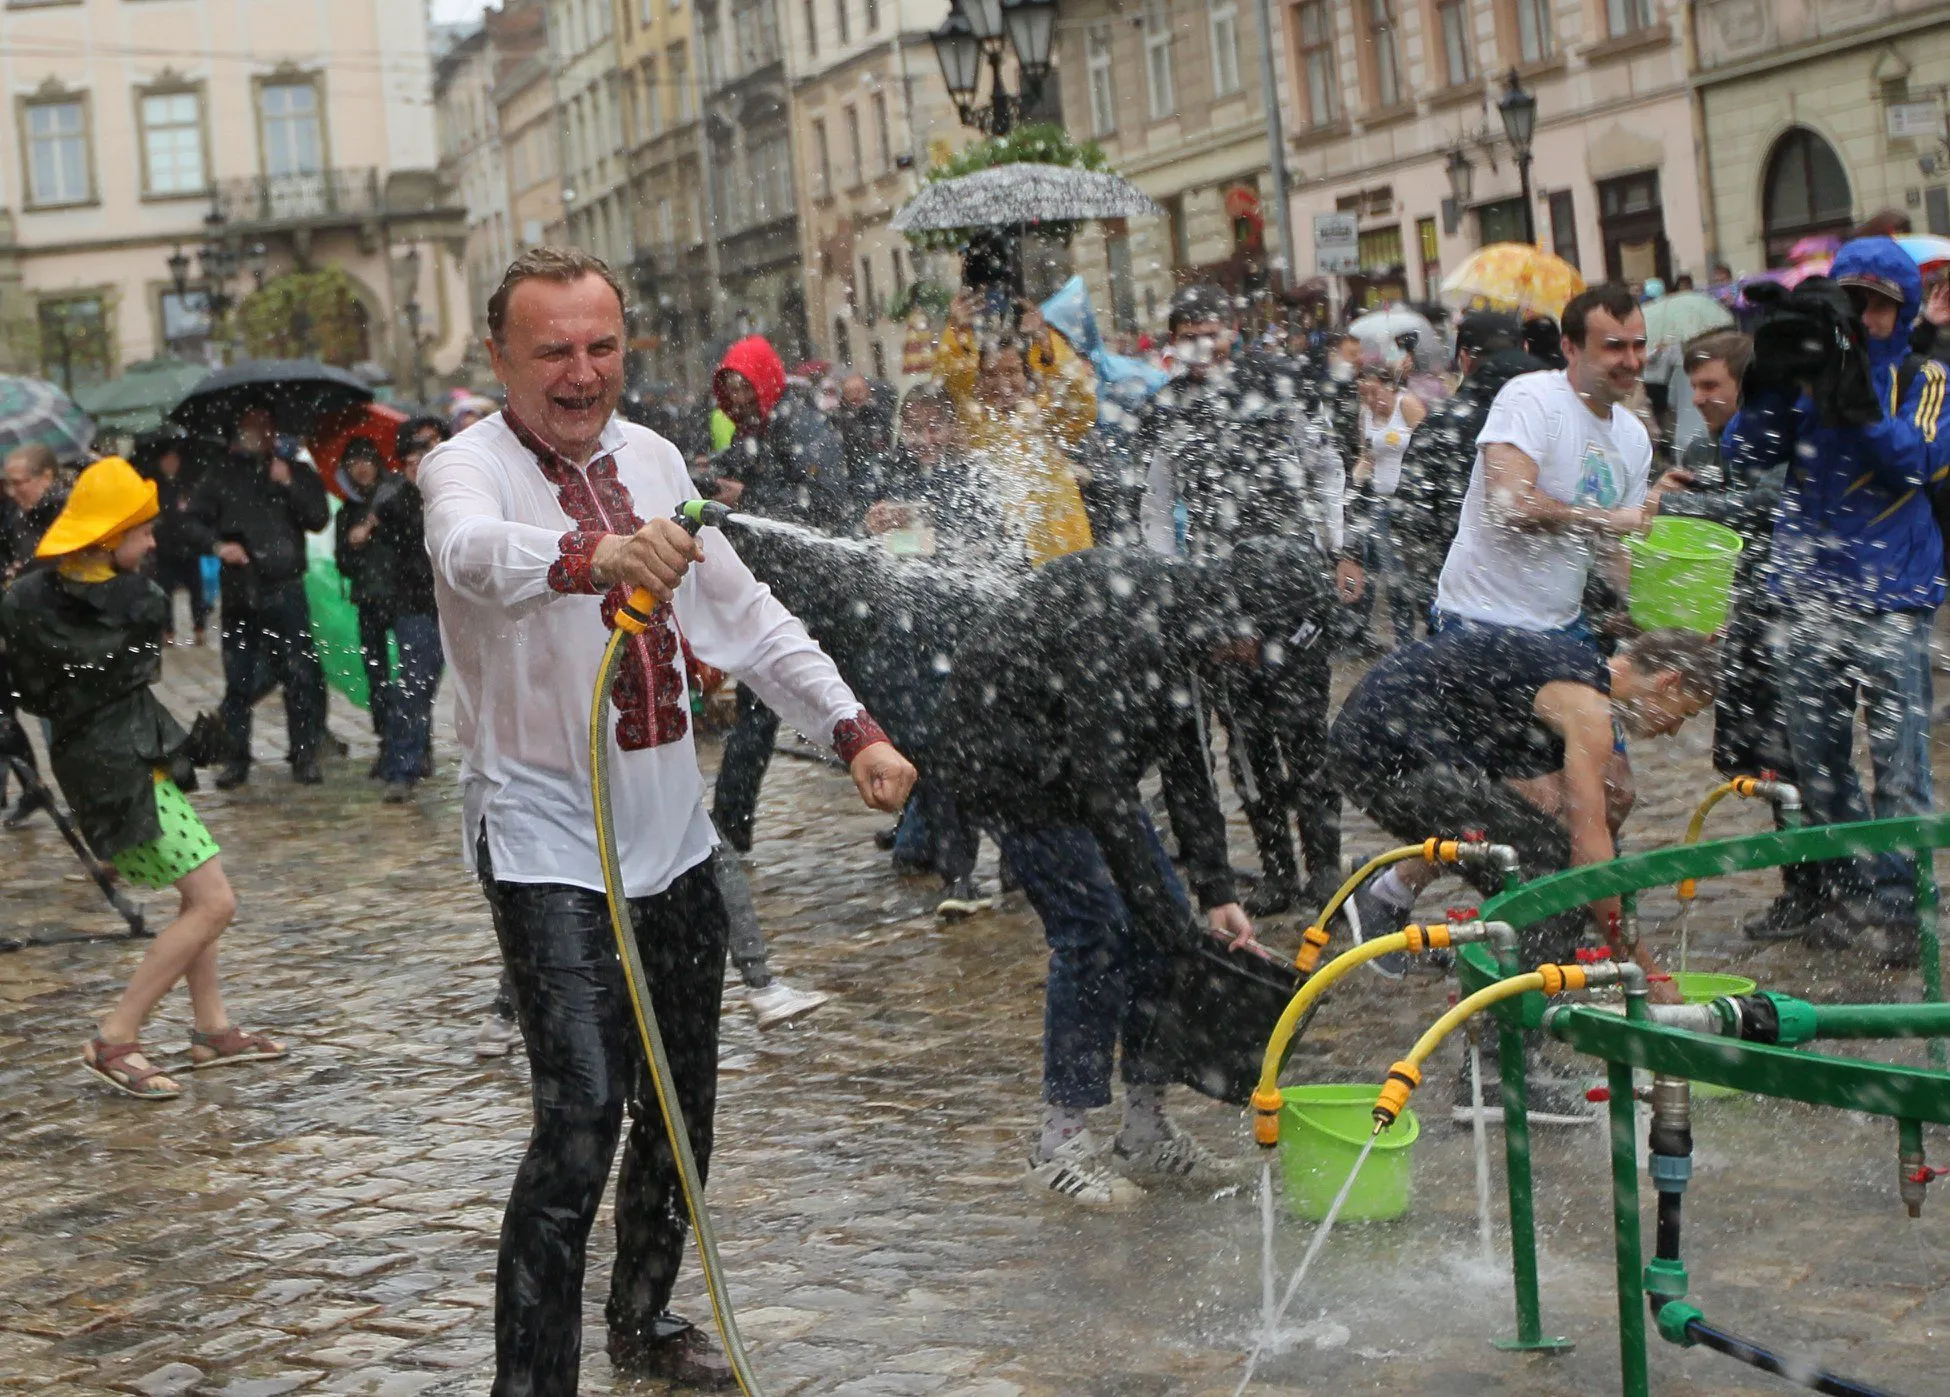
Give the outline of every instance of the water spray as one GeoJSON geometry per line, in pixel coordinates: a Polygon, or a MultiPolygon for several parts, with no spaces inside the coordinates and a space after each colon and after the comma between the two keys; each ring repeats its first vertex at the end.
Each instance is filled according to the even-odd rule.
{"type": "MultiPolygon", "coordinates": [[[[644,1047],[659,1109],[675,1162],[715,1320],[737,1384],[746,1397],[760,1397],[761,1391],[739,1334],[702,1183],[650,995],[649,982],[632,933],[616,841],[608,778],[610,693],[627,641],[648,628],[661,605],[647,589],[637,588],[616,612],[614,629],[599,666],[590,719],[590,768],[598,847],[610,919],[638,1032],[644,1047]]],[[[731,514],[723,504],[694,499],[682,505],[674,518],[694,537],[703,527],[721,525],[731,514]]]]}

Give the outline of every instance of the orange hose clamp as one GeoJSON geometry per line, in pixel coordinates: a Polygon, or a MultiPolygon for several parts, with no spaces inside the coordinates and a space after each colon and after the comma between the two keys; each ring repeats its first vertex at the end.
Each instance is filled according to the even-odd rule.
{"type": "Polygon", "coordinates": [[[1537,966],[1537,972],[1543,980],[1543,993],[1552,996],[1569,991],[1576,991],[1585,989],[1588,977],[1584,967],[1576,965],[1561,965],[1546,964],[1537,966]]]}
{"type": "Polygon", "coordinates": [[[1295,958],[1295,966],[1302,974],[1311,974],[1317,967],[1321,953],[1332,939],[1322,926],[1315,925],[1308,927],[1303,934],[1301,947],[1295,958]]]}
{"type": "Polygon", "coordinates": [[[1276,1148],[1279,1138],[1279,1116],[1283,1106],[1283,1097],[1277,1089],[1261,1088],[1254,1091],[1251,1101],[1255,1114],[1253,1125],[1254,1136],[1257,1143],[1266,1148],[1276,1148]]]}
{"type": "Polygon", "coordinates": [[[617,609],[614,618],[616,627],[634,635],[643,633],[650,623],[652,617],[659,604],[647,589],[639,588],[633,591],[627,601],[617,609]]]}
{"type": "Polygon", "coordinates": [[[1392,1065],[1373,1109],[1374,1119],[1385,1128],[1391,1126],[1406,1107],[1410,1094],[1421,1083],[1421,1072],[1411,1063],[1403,1059],[1392,1065]]]}
{"type": "Polygon", "coordinates": [[[1452,946],[1451,928],[1449,923],[1444,922],[1427,925],[1423,930],[1429,949],[1443,949],[1452,946]]]}

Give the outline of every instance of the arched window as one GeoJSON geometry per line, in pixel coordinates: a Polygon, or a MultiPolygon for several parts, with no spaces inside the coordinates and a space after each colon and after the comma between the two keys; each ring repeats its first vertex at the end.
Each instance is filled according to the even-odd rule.
{"type": "Polygon", "coordinates": [[[1812,234],[1831,233],[1845,236],[1852,223],[1852,199],[1847,175],[1835,151],[1823,138],[1808,129],[1796,127],[1783,134],[1775,144],[1767,162],[1763,191],[1763,227],[1768,265],[1782,265],[1795,241],[1812,234]]]}

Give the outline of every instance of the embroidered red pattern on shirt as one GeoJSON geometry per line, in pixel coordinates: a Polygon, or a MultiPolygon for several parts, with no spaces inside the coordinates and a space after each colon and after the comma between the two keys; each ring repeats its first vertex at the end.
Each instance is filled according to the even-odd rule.
{"type": "MultiPolygon", "coordinates": [[[[559,540],[559,555],[546,576],[553,591],[591,595],[598,590],[590,573],[594,550],[607,534],[628,535],[643,527],[627,487],[620,480],[613,454],[604,453],[581,471],[539,439],[507,409],[502,415],[517,438],[534,457],[545,479],[555,487],[559,504],[576,526],[559,540]]],[[[618,747],[626,751],[653,748],[679,740],[687,733],[688,716],[679,637],[668,606],[660,606],[646,630],[630,639],[612,691],[618,747]]],[[[605,592],[601,610],[604,625],[613,628],[615,614],[629,596],[630,588],[620,585],[605,592]]]]}

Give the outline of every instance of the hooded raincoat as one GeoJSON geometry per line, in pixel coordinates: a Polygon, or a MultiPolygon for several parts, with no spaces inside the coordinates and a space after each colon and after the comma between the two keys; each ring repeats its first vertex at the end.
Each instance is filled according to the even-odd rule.
{"type": "Polygon", "coordinates": [[[784,368],[774,348],[761,336],[752,335],[730,346],[712,379],[719,406],[729,413],[723,380],[727,372],[736,372],[750,383],[758,399],[761,423],[754,431],[739,427],[731,443],[711,458],[710,474],[737,482],[744,487],[736,508],[764,517],[789,520],[831,532],[850,531],[856,511],[848,487],[845,447],[840,434],[805,394],[789,389],[784,368]]]}

